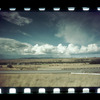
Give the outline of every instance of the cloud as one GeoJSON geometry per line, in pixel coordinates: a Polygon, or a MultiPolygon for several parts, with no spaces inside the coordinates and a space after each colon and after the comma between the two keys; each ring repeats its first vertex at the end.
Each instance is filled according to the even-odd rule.
{"type": "Polygon", "coordinates": [[[67,48],[66,53],[71,54],[78,54],[79,52],[79,47],[73,44],[69,44],[67,48]]]}
{"type": "Polygon", "coordinates": [[[31,35],[27,33],[20,30],[17,30],[17,32],[18,32],[25,36],[31,37],[31,35]]]}
{"type": "Polygon", "coordinates": [[[100,27],[99,29],[100,24],[99,22],[100,20],[99,15],[96,14],[96,15],[93,13],[92,12],[88,13],[89,12],[85,13],[76,12],[72,13],[66,13],[66,16],[64,12],[64,16],[63,18],[59,18],[58,23],[56,25],[57,29],[57,33],[54,35],[57,37],[64,40],[65,43],[75,44],[82,45],[86,45],[96,43],[96,44],[100,44],[100,39],[97,37],[100,37],[100,27]]]}
{"type": "Polygon", "coordinates": [[[32,19],[21,16],[18,12],[0,12],[0,14],[4,20],[5,20],[11,23],[15,24],[19,26],[24,26],[26,24],[30,24],[32,21],[32,19]]]}
{"type": "Polygon", "coordinates": [[[44,44],[39,46],[38,44],[34,45],[32,48],[32,52],[35,51],[34,55],[35,54],[36,55],[40,54],[44,54],[52,52],[52,51],[54,48],[54,46],[49,44],[44,44]]]}
{"type": "Polygon", "coordinates": [[[65,52],[66,52],[67,47],[62,45],[63,44],[58,44],[58,46],[56,48],[57,52],[63,54],[65,52]]]}
{"type": "Polygon", "coordinates": [[[5,38],[0,38],[0,54],[7,55],[18,55],[23,54],[23,50],[26,48],[32,47],[31,46],[31,45],[26,43],[22,43],[13,39],[5,38]]]}
{"type": "Polygon", "coordinates": [[[98,51],[100,54],[100,47],[96,44],[90,44],[87,46],[83,46],[79,47],[78,45],[73,44],[69,44],[65,46],[66,45],[59,44],[56,46],[48,44],[38,45],[39,44],[32,45],[27,43],[23,43],[19,41],[13,40],[15,39],[5,38],[0,38],[0,55],[4,55],[2,56],[8,55],[12,56],[13,55],[21,56],[22,55],[36,55],[34,56],[44,55],[46,57],[50,56],[61,57],[69,57],[71,55],[89,54],[98,54],[98,51]]]}
{"type": "Polygon", "coordinates": [[[79,53],[91,53],[100,52],[100,47],[95,44],[89,44],[87,47],[83,46],[81,47],[79,53]]]}
{"type": "Polygon", "coordinates": [[[63,38],[64,39],[66,43],[70,43],[75,44],[83,45],[87,44],[92,43],[94,39],[94,35],[92,33],[90,38],[90,34],[88,34],[86,29],[83,28],[82,24],[81,24],[77,22],[70,23],[65,21],[63,22],[64,21],[60,22],[59,21],[58,28],[58,33],[54,35],[59,38],[63,38]]]}

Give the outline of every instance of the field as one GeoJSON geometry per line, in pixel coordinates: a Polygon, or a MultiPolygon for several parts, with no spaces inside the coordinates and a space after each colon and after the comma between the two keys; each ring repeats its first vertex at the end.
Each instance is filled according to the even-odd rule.
{"type": "Polygon", "coordinates": [[[68,58],[66,59],[22,59],[4,60],[0,60],[0,71],[36,71],[51,71],[51,73],[33,73],[24,74],[26,73],[16,74],[18,73],[14,74],[0,73],[0,87],[97,87],[95,86],[99,87],[100,85],[100,78],[99,74],[98,75],[90,74],[81,74],[82,71],[84,71],[84,73],[95,73],[100,73],[100,63],[99,65],[100,58],[68,58]],[[52,73],[53,69],[54,70],[66,71],[66,72],[67,73],[52,73]],[[80,73],[80,74],[78,74],[75,72],[77,72],[80,73]],[[72,73],[71,72],[71,71],[75,73],[76,74],[72,73]],[[69,74],[67,71],[70,71],[69,74]],[[8,66],[9,64],[10,66],[10,67],[8,66]]]}
{"type": "Polygon", "coordinates": [[[95,86],[99,87],[100,85],[100,76],[98,75],[99,76],[93,75],[80,75],[74,74],[76,75],[72,74],[41,74],[43,75],[39,74],[12,74],[14,75],[10,74],[1,74],[0,77],[0,86],[3,87],[97,87],[95,86]]]}

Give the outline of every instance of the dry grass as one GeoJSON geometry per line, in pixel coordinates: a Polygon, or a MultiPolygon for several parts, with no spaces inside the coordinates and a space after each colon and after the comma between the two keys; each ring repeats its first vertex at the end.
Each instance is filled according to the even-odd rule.
{"type": "MultiPolygon", "coordinates": [[[[65,74],[0,74],[0,87],[99,87],[100,85],[100,76],[94,75],[85,75],[81,74],[81,75],[67,73],[65,74]]],[[[13,65],[13,68],[7,68],[7,65],[2,65],[2,69],[1,67],[0,70],[42,70],[46,68],[49,69],[59,69],[63,70],[67,68],[85,68],[96,67],[100,67],[100,64],[96,64],[82,63],[52,63],[48,64],[44,63],[42,64],[32,64],[24,65],[26,64],[20,65],[13,65]]],[[[73,61],[78,60],[80,59],[76,59],[72,58],[74,59],[26,59],[10,60],[0,60],[0,63],[5,62],[7,63],[12,62],[18,63],[19,62],[49,62],[55,61],[54,62],[60,61],[62,62],[66,61],[70,62],[73,61]]],[[[89,59],[88,59],[86,60],[91,60],[89,59]]]]}
{"type": "MultiPolygon", "coordinates": [[[[100,64],[89,64],[89,60],[90,61],[94,59],[98,59],[97,58],[68,58],[64,59],[20,59],[4,60],[0,60],[0,66],[1,64],[2,68],[0,68],[0,70],[41,70],[46,68],[50,69],[48,68],[58,68],[62,69],[66,68],[64,69],[69,68],[82,68],[87,67],[85,68],[92,67],[100,67],[100,64]],[[10,64],[14,67],[12,68],[7,68],[7,64],[10,64]]],[[[100,59],[99,57],[98,60],[99,59],[100,59]]]]}
{"type": "Polygon", "coordinates": [[[68,74],[0,74],[0,87],[99,87],[100,85],[100,76],[98,75],[99,76],[93,75],[78,75],[70,74],[66,73],[68,74]]]}
{"type": "MultiPolygon", "coordinates": [[[[25,63],[23,62],[27,63],[36,62],[38,63],[43,62],[68,62],[66,63],[71,62],[78,62],[91,61],[93,59],[97,59],[95,58],[63,58],[59,59],[61,58],[57,58],[55,59],[18,59],[4,60],[0,60],[0,63],[13,63],[11,62],[18,63],[25,63]]],[[[98,59],[100,59],[99,57],[98,59]]]]}
{"type": "Polygon", "coordinates": [[[67,68],[87,68],[100,67],[100,64],[90,64],[86,63],[88,64],[82,63],[63,63],[61,64],[57,63],[54,63],[50,64],[44,64],[36,65],[32,64],[26,65],[13,65],[13,68],[7,68],[7,65],[2,65],[2,68],[0,68],[0,71],[7,70],[34,70],[32,71],[37,70],[49,69],[47,70],[52,69],[62,69],[63,70],[67,68]]]}

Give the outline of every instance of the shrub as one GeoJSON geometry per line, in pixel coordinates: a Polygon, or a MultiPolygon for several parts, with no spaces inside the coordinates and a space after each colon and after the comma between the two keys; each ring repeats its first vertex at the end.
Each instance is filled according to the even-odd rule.
{"type": "Polygon", "coordinates": [[[2,65],[0,65],[0,68],[2,68],[2,65]]]}
{"type": "Polygon", "coordinates": [[[8,68],[12,68],[14,67],[10,64],[8,64],[7,66],[8,68]]]}
{"type": "Polygon", "coordinates": [[[94,59],[96,60],[92,60],[91,59],[90,64],[100,64],[100,59],[94,59]]]}

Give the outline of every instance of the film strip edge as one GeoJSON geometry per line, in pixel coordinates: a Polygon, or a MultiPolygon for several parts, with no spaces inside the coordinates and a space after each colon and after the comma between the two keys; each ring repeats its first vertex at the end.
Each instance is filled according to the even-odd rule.
{"type": "Polygon", "coordinates": [[[64,9],[60,7],[54,7],[50,9],[49,9],[45,7],[41,7],[36,9],[29,7],[27,7],[19,9],[15,7],[11,8],[13,7],[9,8],[5,8],[7,9],[0,7],[0,11],[12,11],[12,12],[21,10],[22,11],[42,11],[40,12],[47,11],[56,11],[54,12],[61,11],[86,11],[84,12],[89,11],[100,11],[100,7],[90,8],[92,7],[79,7],[81,8],[75,7],[67,7],[64,9]]]}
{"type": "MultiPolygon", "coordinates": [[[[34,94],[32,93],[41,94],[45,94],[49,93],[54,94],[63,94],[61,93],[69,94],[73,94],[80,93],[84,94],[87,93],[85,94],[95,93],[100,94],[100,88],[98,87],[94,88],[90,87],[91,88],[85,87],[80,87],[82,88],[76,87],[77,88],[71,87],[63,87],[65,88],[56,87],[48,88],[50,87],[45,88],[41,87],[36,88],[34,87],[30,88],[32,87],[18,87],[20,88],[14,87],[0,87],[0,94],[21,94],[19,93],[24,94],[34,94]]],[[[64,11],[76,11],[77,7],[66,7],[66,10],[64,11]]],[[[91,8],[89,7],[83,7],[79,10],[84,11],[91,11],[91,8]]],[[[59,7],[55,7],[50,10],[54,11],[61,11],[61,8],[59,7]]],[[[37,11],[43,11],[41,12],[46,11],[48,10],[44,7],[40,8],[38,8],[37,11]]],[[[26,7],[22,9],[24,10],[22,11],[31,11],[34,9],[26,7]]],[[[17,8],[8,8],[9,11],[17,11],[17,8]]],[[[97,11],[100,11],[100,7],[98,7],[94,9],[97,11]]],[[[0,10],[0,11],[4,11],[1,7],[0,10]]]]}
{"type": "Polygon", "coordinates": [[[0,87],[0,95],[3,94],[100,94],[100,87],[74,87],[76,88],[72,87],[0,87]]]}

